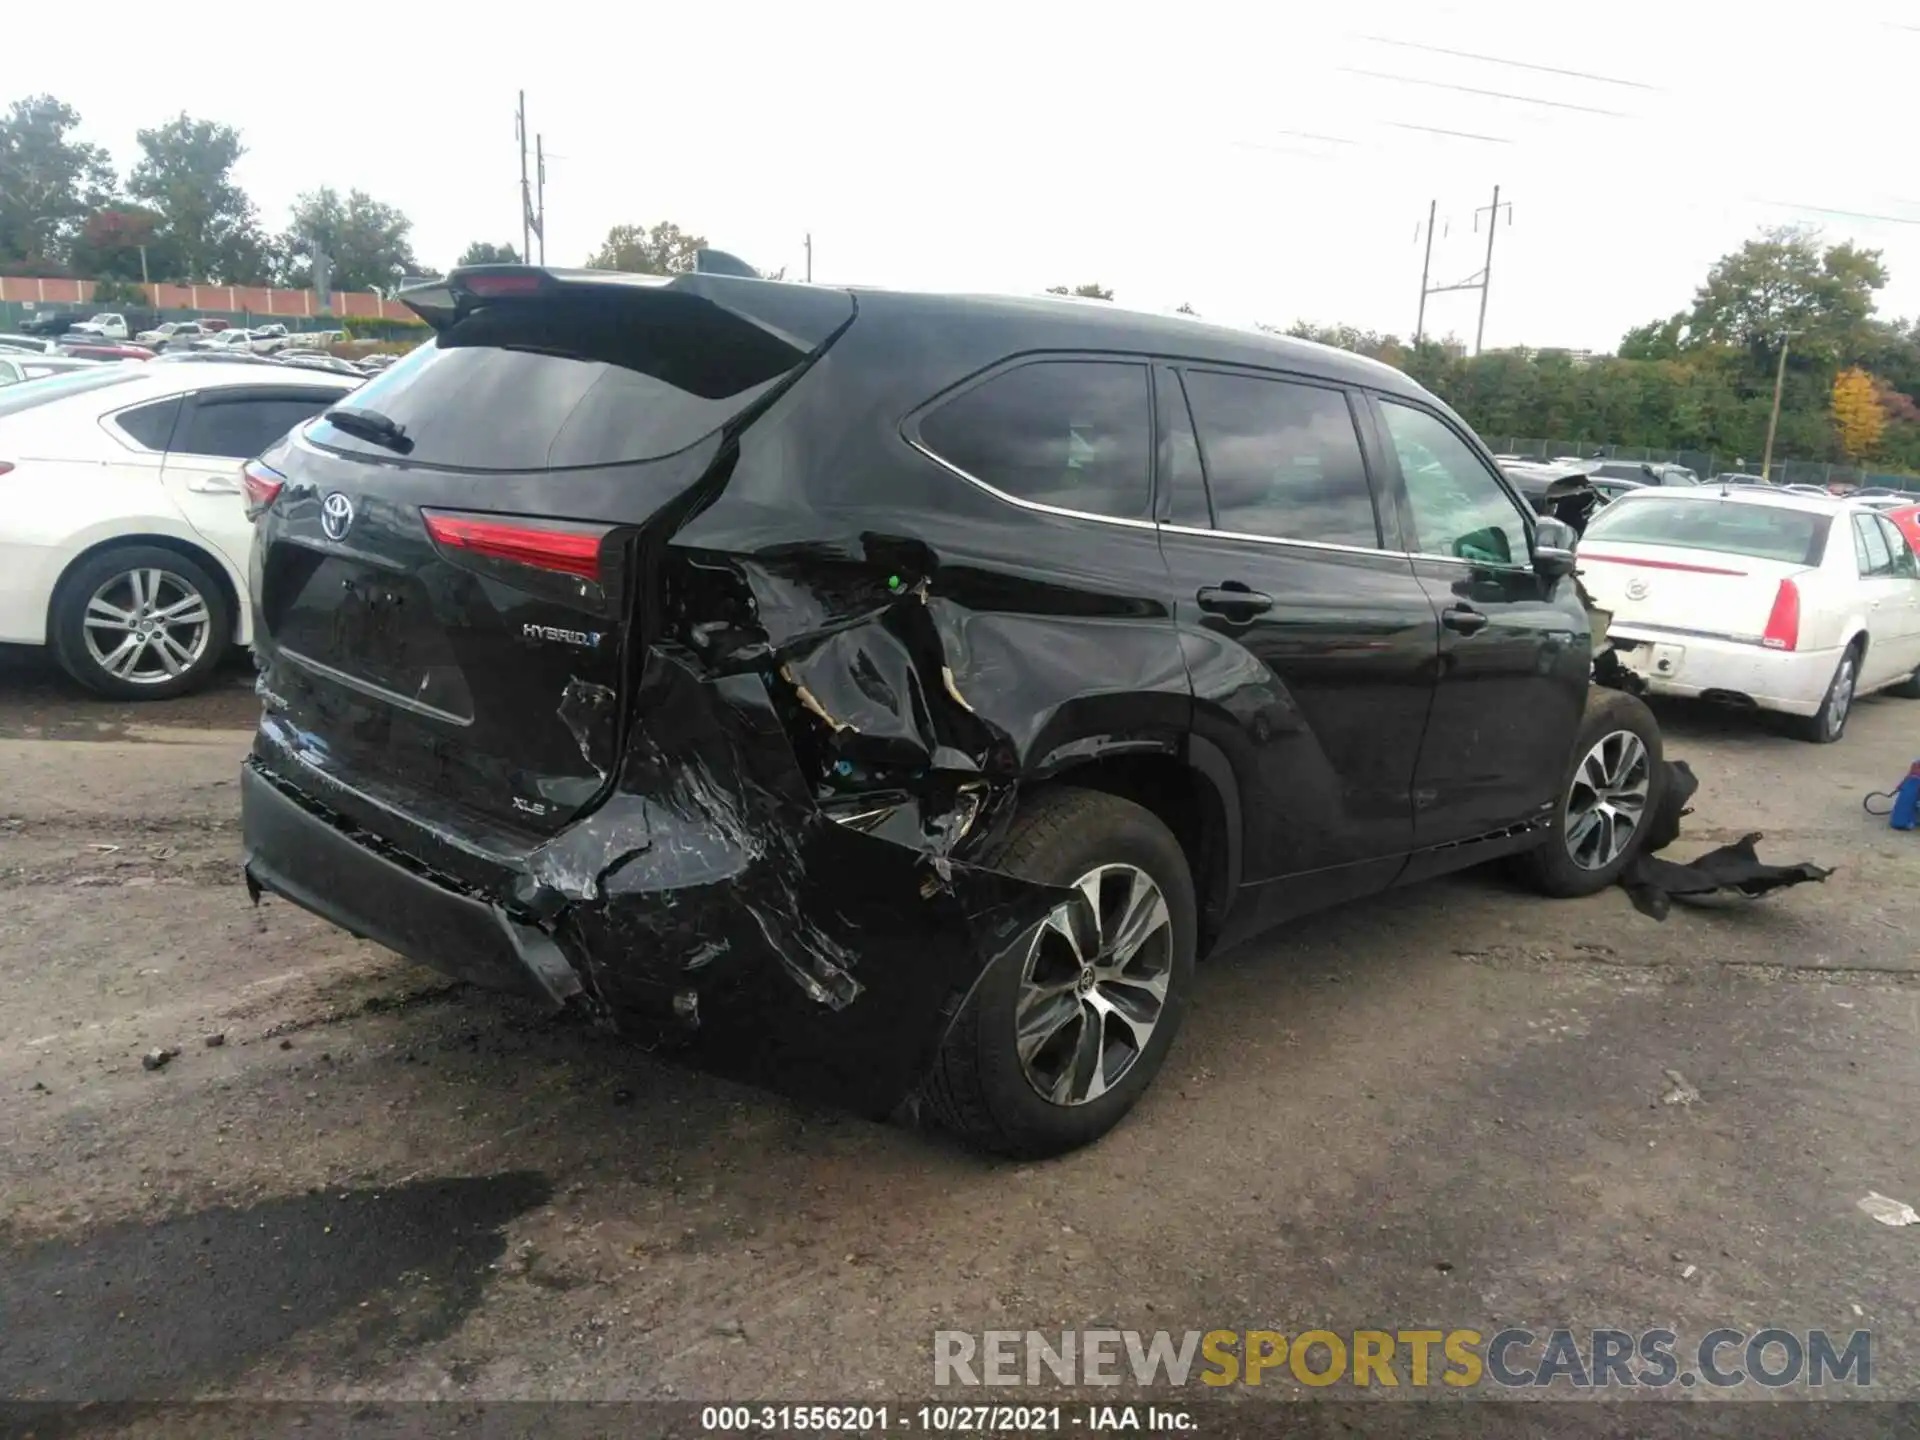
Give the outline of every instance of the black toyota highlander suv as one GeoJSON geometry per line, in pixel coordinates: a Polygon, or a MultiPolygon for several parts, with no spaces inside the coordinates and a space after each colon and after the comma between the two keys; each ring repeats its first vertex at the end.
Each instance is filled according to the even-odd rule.
{"type": "Polygon", "coordinates": [[[1589,685],[1592,641],[1565,526],[1530,513],[1464,423],[1394,369],[1304,342],[1069,300],[924,295],[767,282],[710,253],[700,272],[670,278],[479,266],[406,294],[436,337],[247,468],[261,722],[243,777],[246,880],[423,963],[675,1043],[702,1064],[885,1114],[910,1101],[983,1147],[1021,1156],[1058,1152],[1109,1130],[1152,1081],[1181,1023],[1197,956],[1314,909],[1502,856],[1550,895],[1590,893],[1618,876],[1665,774],[1656,727],[1636,699],[1589,685]]]}

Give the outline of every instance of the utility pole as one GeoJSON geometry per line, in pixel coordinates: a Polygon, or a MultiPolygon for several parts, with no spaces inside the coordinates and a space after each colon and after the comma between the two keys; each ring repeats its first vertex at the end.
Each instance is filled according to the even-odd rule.
{"type": "Polygon", "coordinates": [[[531,263],[532,254],[531,239],[531,224],[532,210],[530,201],[526,138],[525,105],[524,90],[520,90],[516,115],[516,138],[519,148],[521,205],[523,224],[523,244],[521,254],[524,263],[531,263]]]}
{"type": "Polygon", "coordinates": [[[812,284],[812,254],[813,250],[810,232],[807,232],[805,239],[806,263],[806,283],[812,284]]]}
{"type": "Polygon", "coordinates": [[[143,244],[138,247],[140,256],[142,273],[142,285],[151,285],[148,268],[147,246],[143,244]]]}
{"type": "Polygon", "coordinates": [[[1770,474],[1777,424],[1781,408],[1785,367],[1790,339],[1804,332],[1784,330],[1778,333],[1781,344],[1769,422],[1766,434],[1761,473],[1762,480],[1770,483],[1770,474]]]}
{"type": "Polygon", "coordinates": [[[1417,320],[1415,342],[1419,343],[1424,334],[1425,301],[1430,295],[1477,289],[1481,295],[1479,318],[1474,349],[1476,356],[1482,348],[1493,251],[1493,229],[1503,209],[1507,213],[1508,224],[1512,223],[1512,204],[1500,200],[1500,187],[1495,186],[1492,205],[1475,210],[1475,227],[1477,232],[1478,215],[1484,211],[1489,213],[1489,235],[1485,264],[1482,270],[1456,284],[1432,286],[1428,283],[1432,244],[1437,211],[1437,201],[1430,203],[1426,251],[1426,257],[1424,261],[1419,315],[1417,320]]]}
{"type": "Polygon", "coordinates": [[[535,234],[539,241],[539,264],[545,266],[544,221],[544,194],[545,168],[543,144],[543,135],[536,134],[536,178],[537,216],[535,224],[535,234]]]}
{"type": "Polygon", "coordinates": [[[1424,313],[1428,293],[1432,244],[1437,207],[1437,199],[1430,201],[1419,305],[1414,342],[1416,350],[1422,341],[1424,331],[1424,313]]]}
{"type": "MultiPolygon", "coordinates": [[[[1488,207],[1489,219],[1489,231],[1485,265],[1480,278],[1480,307],[1474,352],[1476,356],[1481,353],[1489,292],[1495,233],[1501,209],[1500,188],[1497,184],[1493,191],[1492,205],[1488,207]]],[[[1507,207],[1509,224],[1511,224],[1511,203],[1507,207]]]]}

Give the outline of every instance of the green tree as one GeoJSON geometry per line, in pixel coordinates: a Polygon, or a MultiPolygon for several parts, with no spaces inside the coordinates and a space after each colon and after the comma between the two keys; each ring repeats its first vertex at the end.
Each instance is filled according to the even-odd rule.
{"type": "Polygon", "coordinates": [[[191,283],[258,284],[269,280],[269,250],[252,201],[232,178],[232,169],[246,151],[235,128],[182,114],[158,127],[137,132],[141,156],[129,176],[127,190],[164,217],[171,273],[151,277],[191,283]]]}
{"type": "Polygon", "coordinates": [[[1654,320],[1628,331],[1620,343],[1618,354],[1621,359],[1648,360],[1665,360],[1677,358],[1685,347],[1687,336],[1688,312],[1679,312],[1665,320],[1654,320]]]}
{"type": "Polygon", "coordinates": [[[511,244],[497,245],[484,241],[475,241],[468,245],[456,262],[456,267],[487,264],[520,264],[519,252],[511,244]]]}
{"type": "Polygon", "coordinates": [[[1057,295],[1096,299],[1109,301],[1113,300],[1113,291],[1103,287],[1097,283],[1085,283],[1070,288],[1064,285],[1048,287],[1047,293],[1057,295]]]}
{"type": "Polygon", "coordinates": [[[1772,229],[1715,263],[1697,294],[1686,324],[1693,344],[1722,344],[1744,350],[1759,360],[1776,353],[1781,331],[1795,331],[1792,350],[1831,363],[1861,339],[1874,305],[1874,294],[1886,284],[1887,274],[1879,251],[1858,249],[1849,242],[1825,248],[1814,233],[1798,226],[1772,229]]]}
{"type": "Polygon", "coordinates": [[[330,186],[299,195],[291,211],[291,222],[280,241],[283,281],[295,288],[308,288],[314,283],[313,260],[316,251],[326,256],[331,265],[330,288],[339,290],[389,289],[404,275],[424,275],[410,244],[411,221],[400,210],[375,200],[364,191],[352,189],[344,198],[330,186]]]}
{"type": "Polygon", "coordinates": [[[619,225],[612,227],[602,245],[586,262],[589,268],[661,275],[688,273],[694,270],[697,252],[708,246],[705,238],[683,231],[676,223],[664,221],[647,228],[637,225],[619,225]]]}
{"type": "Polygon", "coordinates": [[[38,95],[14,102],[0,123],[0,267],[24,273],[57,271],[64,267],[87,214],[106,202],[115,182],[108,156],[102,148],[69,138],[81,119],[73,108],[49,95],[38,95]]]}

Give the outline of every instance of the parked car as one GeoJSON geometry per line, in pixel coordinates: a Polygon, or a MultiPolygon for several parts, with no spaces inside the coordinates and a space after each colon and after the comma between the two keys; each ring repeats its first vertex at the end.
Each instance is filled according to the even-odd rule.
{"type": "Polygon", "coordinates": [[[13,385],[52,374],[63,373],[69,370],[90,368],[92,362],[60,356],[30,354],[21,352],[0,352],[0,386],[13,385]]]}
{"type": "Polygon", "coordinates": [[[1920,699],[1920,562],[1899,528],[1883,515],[1851,501],[1747,489],[1705,487],[1691,490],[1649,489],[1610,506],[1591,524],[1579,548],[1581,576],[1596,603],[1614,615],[1609,635],[1622,662],[1657,693],[1701,697],[1785,714],[1801,738],[1824,744],[1841,738],[1855,698],[1880,690],[1920,699]]]}
{"type": "Polygon", "coordinates": [[[100,339],[123,341],[130,339],[132,332],[124,315],[117,312],[100,312],[83,321],[71,325],[68,331],[70,335],[92,336],[100,339]]]}
{"type": "Polygon", "coordinates": [[[363,372],[350,362],[342,358],[328,354],[312,351],[288,349],[280,352],[274,357],[277,362],[290,368],[320,370],[364,378],[363,372]]]}
{"type": "Polygon", "coordinates": [[[189,342],[188,348],[197,351],[221,354],[252,353],[252,331],[245,329],[229,328],[201,336],[189,342]]]}
{"type": "Polygon", "coordinates": [[[1637,698],[1591,685],[1591,633],[1565,525],[1530,513],[1465,423],[1399,371],[1341,350],[1081,302],[843,291],[708,272],[657,278],[486,266],[407,295],[438,336],[248,466],[261,723],[242,780],[247,881],[427,964],[673,1038],[703,1062],[883,1112],[909,1094],[978,1146],[1028,1156],[1085,1144],[1118,1122],[1159,1070],[1190,998],[1195,955],[1328,904],[1502,856],[1548,894],[1590,894],[1622,873],[1666,777],[1657,725],[1637,698]]]}
{"type": "Polygon", "coordinates": [[[286,348],[290,342],[288,328],[283,324],[275,323],[251,329],[248,347],[253,353],[270,355],[286,348]]]}
{"type": "Polygon", "coordinates": [[[253,368],[92,363],[0,391],[0,477],[8,501],[0,510],[0,642],[47,646],[70,675],[100,693],[128,699],[177,695],[203,682],[231,644],[248,641],[251,617],[242,605],[250,528],[241,494],[240,463],[349,392],[352,384],[332,375],[265,373],[253,368]]]}
{"type": "Polygon", "coordinates": [[[1606,501],[1594,486],[1583,464],[1546,464],[1522,461],[1500,462],[1500,469],[1513,486],[1538,514],[1552,516],[1571,526],[1576,533],[1583,532],[1592,514],[1606,501]]]}
{"type": "Polygon", "coordinates": [[[164,322],[151,330],[141,332],[135,339],[140,343],[150,345],[157,352],[163,352],[172,346],[185,346],[195,339],[213,332],[196,321],[164,322]]]}
{"type": "Polygon", "coordinates": [[[1770,486],[1771,482],[1763,476],[1747,472],[1733,471],[1731,472],[1715,472],[1708,483],[1718,485],[1770,486]]]}
{"type": "Polygon", "coordinates": [[[1915,553],[1920,555],[1920,502],[1884,512],[1887,519],[1891,521],[1901,533],[1915,553]]]}
{"type": "Polygon", "coordinates": [[[1612,460],[1591,461],[1593,475],[1598,479],[1631,481],[1637,484],[1660,486],[1691,486],[1700,483],[1697,473],[1686,467],[1667,463],[1612,460]]]}
{"type": "Polygon", "coordinates": [[[17,333],[0,333],[0,353],[56,354],[58,348],[54,342],[40,337],[17,333]]]}
{"type": "Polygon", "coordinates": [[[64,341],[57,347],[60,353],[72,358],[91,360],[151,360],[156,355],[152,349],[130,343],[113,344],[109,343],[93,344],[64,341]]]}
{"type": "Polygon", "coordinates": [[[74,325],[84,322],[88,317],[81,312],[72,310],[33,311],[19,322],[19,331],[29,336],[40,337],[55,337],[63,334],[74,325]]]}

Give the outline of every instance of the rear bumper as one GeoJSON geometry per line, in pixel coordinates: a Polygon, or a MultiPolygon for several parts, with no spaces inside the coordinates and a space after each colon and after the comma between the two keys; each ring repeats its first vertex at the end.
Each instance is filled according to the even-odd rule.
{"type": "Polygon", "coordinates": [[[551,937],[508,916],[505,911],[377,851],[317,809],[292,797],[251,761],[242,767],[243,864],[250,891],[274,893],[351,932],[435,969],[486,988],[520,993],[560,1006],[583,986],[551,937]]]}
{"type": "Polygon", "coordinates": [[[1810,717],[1819,710],[1842,654],[1838,648],[1814,651],[1776,651],[1752,644],[1665,632],[1616,623],[1609,632],[1623,665],[1646,681],[1652,693],[1672,696],[1743,695],[1763,710],[1810,717]]]}

